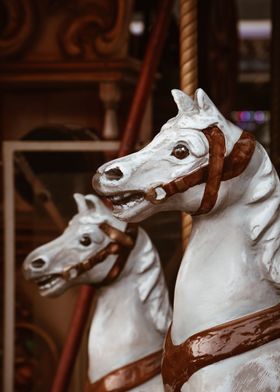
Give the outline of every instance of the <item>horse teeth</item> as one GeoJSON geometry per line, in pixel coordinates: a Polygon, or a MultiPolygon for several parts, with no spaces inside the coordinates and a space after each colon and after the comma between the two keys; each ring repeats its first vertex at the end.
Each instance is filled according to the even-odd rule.
{"type": "Polygon", "coordinates": [[[113,195],[115,196],[111,196],[110,199],[113,201],[117,201],[121,199],[120,195],[113,195]]]}
{"type": "Polygon", "coordinates": [[[41,290],[43,290],[51,288],[51,284],[49,283],[47,284],[43,285],[45,286],[40,287],[41,290]]]}
{"type": "Polygon", "coordinates": [[[118,206],[125,207],[123,206],[130,205],[131,202],[135,204],[136,200],[137,202],[143,198],[143,193],[139,192],[133,192],[129,191],[131,192],[125,192],[120,194],[110,195],[112,196],[107,196],[112,202],[114,206],[114,207],[118,208],[118,206]]]}
{"type": "Polygon", "coordinates": [[[121,196],[119,195],[117,195],[113,197],[114,202],[115,201],[117,201],[121,200],[121,196]]]}
{"type": "Polygon", "coordinates": [[[58,282],[60,278],[56,276],[52,275],[47,275],[34,280],[37,284],[40,291],[41,289],[41,291],[49,289],[55,286],[58,282]]]}
{"type": "Polygon", "coordinates": [[[45,281],[47,279],[51,278],[51,275],[46,275],[48,276],[44,276],[34,280],[37,282],[38,283],[45,281]]]}
{"type": "Polygon", "coordinates": [[[50,282],[50,283],[53,288],[54,284],[55,286],[58,281],[58,278],[55,278],[54,280],[50,282]]]}

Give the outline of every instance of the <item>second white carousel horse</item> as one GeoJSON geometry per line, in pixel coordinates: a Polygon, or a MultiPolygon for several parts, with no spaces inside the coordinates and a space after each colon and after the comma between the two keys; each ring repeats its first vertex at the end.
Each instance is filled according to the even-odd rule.
{"type": "Polygon", "coordinates": [[[193,227],[189,243],[182,261],[175,288],[173,322],[166,339],[162,372],[166,391],[205,392],[280,392],[280,307],[279,303],[280,285],[280,187],[278,177],[265,150],[253,137],[225,119],[202,89],[197,89],[194,100],[179,90],[173,90],[173,96],[178,107],[178,115],[167,122],[152,142],[140,151],[103,165],[94,177],[94,187],[100,194],[111,199],[114,205],[114,215],[128,221],[140,221],[161,210],[181,210],[193,214],[193,227]]]}
{"type": "Polygon", "coordinates": [[[79,213],[73,217],[63,234],[53,241],[36,249],[28,255],[24,262],[24,273],[26,278],[36,283],[42,296],[57,296],[75,284],[92,284],[98,287],[98,299],[90,329],[88,345],[89,363],[88,377],[89,383],[87,391],[103,392],[140,391],[164,391],[160,373],[160,365],[164,337],[171,320],[171,313],[168,294],[164,279],[158,254],[146,232],[140,228],[137,230],[134,225],[127,225],[113,217],[111,212],[95,195],[74,194],[79,213]]]}

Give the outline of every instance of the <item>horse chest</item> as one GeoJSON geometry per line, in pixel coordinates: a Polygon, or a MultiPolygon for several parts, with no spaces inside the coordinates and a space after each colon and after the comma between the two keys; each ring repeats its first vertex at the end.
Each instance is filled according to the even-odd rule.
{"type": "Polygon", "coordinates": [[[96,351],[99,352],[103,348],[107,348],[110,341],[114,342],[114,347],[118,346],[123,347],[124,343],[135,342],[138,337],[137,325],[145,326],[145,320],[143,316],[142,304],[140,302],[135,288],[132,282],[125,280],[101,292],[98,299],[98,302],[92,322],[90,330],[90,340],[93,339],[92,352],[96,351]]]}
{"type": "Polygon", "coordinates": [[[107,374],[112,370],[120,367],[144,356],[151,352],[156,351],[162,347],[162,338],[157,332],[146,317],[143,306],[139,298],[133,279],[128,279],[111,286],[109,289],[100,292],[97,305],[90,329],[88,345],[89,361],[89,380],[93,382],[107,374]]]}
{"type": "Polygon", "coordinates": [[[280,392],[280,340],[278,339],[246,353],[227,359],[206,367],[200,370],[192,376],[189,380],[182,388],[181,392],[241,392],[245,391],[250,392],[280,392]]]}
{"type": "Polygon", "coordinates": [[[172,335],[175,344],[179,344],[193,334],[202,330],[229,320],[246,313],[246,311],[255,310],[254,298],[248,296],[248,292],[261,292],[264,284],[254,263],[251,259],[251,255],[240,229],[230,224],[230,214],[227,221],[228,230],[222,223],[221,227],[211,223],[195,226],[189,246],[184,256],[177,279],[175,293],[172,335]]]}

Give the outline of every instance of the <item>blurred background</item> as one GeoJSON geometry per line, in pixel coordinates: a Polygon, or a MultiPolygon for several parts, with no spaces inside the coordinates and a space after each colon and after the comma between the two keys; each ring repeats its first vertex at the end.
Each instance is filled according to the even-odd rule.
{"type": "MultiPolygon", "coordinates": [[[[121,140],[148,40],[160,6],[161,0],[0,0],[0,129],[1,141],[22,141],[67,142],[108,140],[121,140]]],[[[61,231],[61,226],[46,207],[46,201],[57,211],[64,224],[77,212],[72,193],[92,193],[91,178],[97,167],[117,154],[102,150],[96,152],[17,152],[14,156],[12,174],[1,154],[1,184],[4,175],[12,175],[13,200],[14,210],[15,238],[15,275],[7,277],[15,283],[15,316],[14,391],[49,391],[77,297],[78,289],[72,289],[57,299],[41,298],[35,286],[23,279],[21,267],[24,258],[34,248],[56,237],[61,231]]],[[[280,72],[280,3],[276,0],[198,0],[197,28],[198,34],[198,86],[203,88],[225,115],[243,129],[252,131],[269,153],[276,167],[280,168],[279,110],[280,72]]],[[[136,149],[146,145],[168,119],[177,113],[170,93],[171,88],[180,88],[179,40],[180,26],[179,2],[175,1],[160,62],[138,133],[136,149]]],[[[157,215],[143,223],[158,248],[170,287],[171,297],[180,256],[181,238],[181,214],[172,212],[157,215]]],[[[86,331],[69,391],[80,391],[84,382],[87,363],[86,356],[86,331]]],[[[1,321],[5,317],[3,302],[5,291],[3,275],[5,242],[10,241],[3,233],[9,229],[3,223],[3,200],[1,197],[1,272],[0,276],[1,304],[1,321]]],[[[3,347],[3,324],[1,324],[1,347],[3,347]]]]}

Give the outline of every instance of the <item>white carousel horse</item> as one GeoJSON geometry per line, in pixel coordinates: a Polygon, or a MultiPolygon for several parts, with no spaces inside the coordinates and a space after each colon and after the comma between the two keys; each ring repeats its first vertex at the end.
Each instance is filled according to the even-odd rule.
{"type": "Polygon", "coordinates": [[[185,252],[176,282],[172,328],[166,342],[166,349],[163,365],[163,376],[167,391],[200,392],[280,392],[280,327],[279,323],[280,265],[280,189],[278,177],[264,148],[249,135],[224,118],[203,90],[197,89],[194,100],[179,90],[171,91],[178,108],[178,115],[167,122],[153,141],[140,151],[105,164],[97,172],[93,181],[95,189],[114,203],[114,216],[129,221],[140,221],[161,210],[180,210],[193,214],[193,227],[189,244],[185,252]],[[180,367],[185,371],[184,377],[177,368],[171,376],[165,373],[181,361],[180,367]],[[217,338],[217,330],[221,331],[221,338],[217,338]],[[187,362],[193,354],[194,362],[187,362]]]}
{"type": "Polygon", "coordinates": [[[162,379],[159,373],[163,340],[171,319],[169,300],[158,254],[146,232],[139,228],[134,245],[130,242],[133,237],[125,224],[112,216],[112,212],[95,195],[74,194],[79,213],[73,217],[63,234],[51,242],[36,249],[28,255],[24,262],[24,273],[26,278],[36,283],[42,296],[57,296],[73,285],[82,284],[93,284],[99,287],[97,303],[90,329],[88,346],[89,360],[88,376],[90,385],[87,390],[102,391],[163,391],[162,379]],[[141,380],[147,380],[140,385],[130,388],[124,386],[135,385],[141,380]]]}

